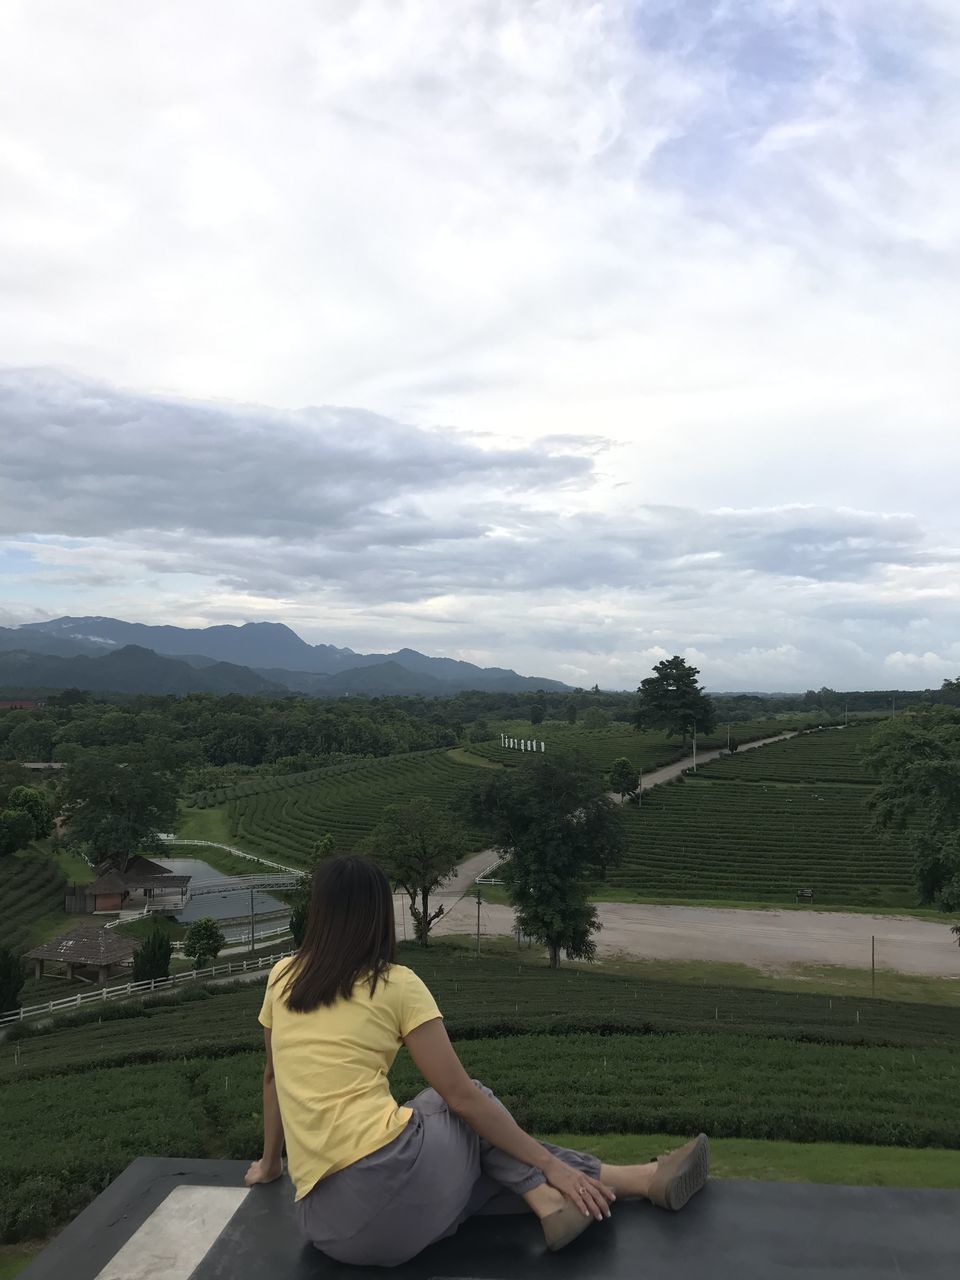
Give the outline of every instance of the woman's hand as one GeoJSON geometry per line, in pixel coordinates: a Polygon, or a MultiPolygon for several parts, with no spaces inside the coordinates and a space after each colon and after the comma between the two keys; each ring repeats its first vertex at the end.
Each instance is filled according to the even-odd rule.
{"type": "Polygon", "coordinates": [[[580,1172],[555,1157],[543,1171],[548,1183],[567,1197],[587,1216],[594,1216],[598,1221],[610,1215],[609,1205],[616,1197],[613,1189],[585,1174],[580,1172]]]}
{"type": "Polygon", "coordinates": [[[272,1165],[268,1164],[261,1158],[250,1165],[244,1177],[244,1183],[248,1187],[258,1184],[265,1184],[277,1180],[282,1176],[283,1170],[282,1161],[272,1165]]]}

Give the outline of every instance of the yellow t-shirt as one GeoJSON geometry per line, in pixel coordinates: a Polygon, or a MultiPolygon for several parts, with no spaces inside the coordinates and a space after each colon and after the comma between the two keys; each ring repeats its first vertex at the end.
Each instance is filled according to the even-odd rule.
{"type": "Polygon", "coordinates": [[[319,1180],[382,1148],[402,1133],[412,1114],[409,1108],[398,1106],[391,1093],[387,1077],[404,1036],[424,1023],[442,1016],[428,988],[413,971],[401,965],[391,965],[371,996],[367,980],[358,982],[349,1000],[338,998],[334,1004],[305,1013],[290,1011],[283,997],[289,957],[272,968],[258,1021],[272,1030],[272,1050],[278,1098],[284,1127],[289,1172],[299,1201],[319,1180]]]}

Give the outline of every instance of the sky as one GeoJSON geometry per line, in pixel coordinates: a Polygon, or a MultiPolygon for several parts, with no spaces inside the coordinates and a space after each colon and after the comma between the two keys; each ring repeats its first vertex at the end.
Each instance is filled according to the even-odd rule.
{"type": "Polygon", "coordinates": [[[284,620],[306,638],[372,652],[404,646],[586,685],[633,689],[661,657],[682,653],[712,689],[927,688],[960,673],[960,6],[953,0],[331,0],[164,0],[5,0],[0,18],[0,625],[87,614],[188,625],[284,620]]]}

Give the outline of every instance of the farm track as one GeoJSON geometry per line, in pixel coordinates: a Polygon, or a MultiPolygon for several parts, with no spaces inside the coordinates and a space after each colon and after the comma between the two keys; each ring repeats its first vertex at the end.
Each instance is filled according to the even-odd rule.
{"type": "MultiPolygon", "coordinates": [[[[960,979],[960,951],[948,925],[902,917],[816,912],[750,910],[614,903],[600,903],[597,909],[602,928],[597,938],[598,951],[606,955],[624,953],[636,957],[667,960],[697,960],[741,964],[779,972],[798,964],[835,965],[863,969],[871,967],[871,934],[876,938],[877,966],[902,972],[960,979]]],[[[437,934],[472,934],[476,927],[475,903],[464,898],[435,924],[437,934]]],[[[510,937],[514,932],[512,907],[484,903],[481,913],[481,934],[510,937]]]]}

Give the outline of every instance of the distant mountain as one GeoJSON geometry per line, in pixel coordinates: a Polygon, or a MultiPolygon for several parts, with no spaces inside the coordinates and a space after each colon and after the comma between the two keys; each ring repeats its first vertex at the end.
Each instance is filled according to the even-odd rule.
{"type": "Polygon", "coordinates": [[[284,624],[261,622],[196,629],[131,623],[107,617],[64,617],[48,622],[26,624],[16,629],[0,629],[0,650],[14,648],[63,655],[104,653],[130,644],[180,658],[198,668],[203,659],[249,666],[264,679],[290,689],[314,694],[349,692],[402,693],[448,694],[463,690],[506,692],[569,689],[564,683],[543,678],[521,676],[509,669],[480,667],[470,663],[443,657],[431,657],[408,648],[385,654],[360,654],[350,649],[324,644],[310,645],[284,624]],[[380,669],[366,686],[357,673],[364,669],[380,669]],[[350,673],[343,687],[317,678],[336,676],[350,673]],[[410,682],[408,674],[421,677],[420,682],[410,682]]]}
{"type": "Polygon", "coordinates": [[[267,680],[245,667],[219,662],[197,669],[184,661],[162,656],[141,647],[129,645],[99,657],[83,655],[64,657],[14,650],[0,651],[0,686],[53,689],[80,688],[94,692],[174,694],[179,695],[195,692],[254,694],[282,694],[288,692],[285,687],[267,680]]]}

